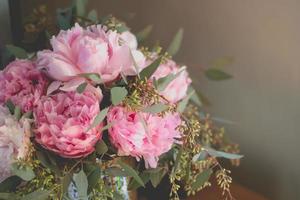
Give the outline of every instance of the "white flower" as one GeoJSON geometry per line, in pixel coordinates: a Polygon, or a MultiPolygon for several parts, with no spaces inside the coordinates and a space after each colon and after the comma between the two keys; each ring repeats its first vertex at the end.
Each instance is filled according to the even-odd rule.
{"type": "Polygon", "coordinates": [[[0,183],[11,175],[11,164],[18,159],[24,158],[28,151],[28,146],[30,142],[30,124],[28,119],[21,119],[19,123],[15,117],[11,115],[6,107],[0,106],[0,183]]]}

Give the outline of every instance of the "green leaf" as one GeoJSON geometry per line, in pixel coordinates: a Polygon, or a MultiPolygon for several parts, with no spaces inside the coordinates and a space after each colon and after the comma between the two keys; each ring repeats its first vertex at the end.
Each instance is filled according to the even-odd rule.
{"type": "Polygon", "coordinates": [[[104,119],[106,116],[109,109],[110,108],[104,108],[106,109],[102,109],[98,115],[96,116],[93,122],[89,128],[87,129],[89,130],[95,127],[101,123],[104,119]]]}
{"type": "Polygon", "coordinates": [[[157,87],[158,91],[163,91],[172,81],[178,77],[183,70],[180,71],[175,74],[172,73],[168,75],[157,80],[157,87]]]}
{"type": "Polygon", "coordinates": [[[226,80],[232,78],[232,76],[223,71],[219,69],[214,68],[210,68],[205,71],[205,74],[208,79],[217,81],[226,80]]]}
{"type": "Polygon", "coordinates": [[[87,18],[96,23],[98,22],[98,15],[96,10],[94,9],[92,10],[88,13],[88,14],[87,18]]]}
{"type": "Polygon", "coordinates": [[[52,156],[46,152],[42,151],[36,151],[36,154],[39,161],[41,161],[41,163],[44,167],[49,168],[49,169],[57,174],[61,173],[60,172],[60,171],[54,158],[52,158],[52,156]]]}
{"type": "Polygon", "coordinates": [[[113,105],[117,105],[122,102],[125,98],[127,96],[128,92],[125,87],[113,87],[111,90],[111,100],[113,105]]]}
{"type": "Polygon", "coordinates": [[[118,177],[116,176],[126,177],[130,176],[125,170],[117,167],[109,167],[111,168],[107,168],[105,171],[105,174],[109,175],[107,176],[118,177]]]}
{"type": "Polygon", "coordinates": [[[154,171],[147,172],[149,173],[150,180],[153,186],[154,187],[156,188],[161,181],[165,175],[166,174],[166,170],[163,168],[158,168],[154,171]]]}
{"type": "Polygon", "coordinates": [[[18,194],[12,193],[0,193],[0,199],[3,200],[15,200],[20,199],[20,196],[16,195],[18,194]]]}
{"type": "Polygon", "coordinates": [[[194,92],[194,93],[191,97],[190,99],[196,106],[201,107],[203,106],[202,101],[201,102],[200,98],[195,90],[191,84],[188,89],[188,94],[192,92],[194,92]]]}
{"type": "Polygon", "coordinates": [[[177,109],[177,111],[181,113],[184,112],[185,109],[189,101],[192,96],[193,94],[194,96],[195,91],[193,91],[189,93],[184,99],[179,102],[177,109]]]}
{"type": "Polygon", "coordinates": [[[62,179],[62,192],[63,194],[68,193],[68,189],[70,184],[72,180],[72,175],[70,174],[66,174],[62,179]]]}
{"type": "Polygon", "coordinates": [[[182,42],[183,36],[183,30],[184,29],[180,28],[174,37],[170,45],[167,50],[168,53],[172,56],[174,56],[179,50],[182,42]]]}
{"type": "Polygon", "coordinates": [[[6,45],[7,50],[13,55],[17,58],[24,59],[26,59],[28,57],[27,52],[23,49],[19,47],[12,45],[6,45]]]}
{"type": "Polygon", "coordinates": [[[0,192],[16,191],[15,190],[15,188],[21,183],[22,179],[17,176],[10,176],[0,183],[0,192]]]}
{"type": "Polygon", "coordinates": [[[17,163],[13,163],[11,167],[11,170],[13,174],[23,179],[23,180],[28,181],[32,180],[35,176],[34,172],[31,167],[26,165],[27,166],[21,166],[17,163]]]}
{"type": "Polygon", "coordinates": [[[86,12],[86,10],[87,0],[75,0],[76,11],[76,15],[79,16],[84,17],[86,12]]]}
{"type": "Polygon", "coordinates": [[[77,92],[81,94],[82,93],[84,92],[87,86],[87,83],[85,82],[83,83],[81,83],[76,89],[77,92]]]}
{"type": "Polygon", "coordinates": [[[242,155],[229,153],[215,150],[211,148],[205,148],[205,149],[210,156],[217,157],[222,157],[228,159],[240,159],[244,156],[242,155]]]}
{"type": "Polygon", "coordinates": [[[121,161],[116,162],[122,167],[125,171],[126,172],[138,182],[141,186],[145,187],[143,180],[140,178],[138,174],[133,168],[126,164],[121,161]]]}
{"type": "Polygon", "coordinates": [[[141,111],[146,112],[154,114],[162,112],[168,109],[169,108],[168,105],[163,104],[161,103],[157,103],[159,104],[155,104],[145,108],[141,111]]]}
{"type": "Polygon", "coordinates": [[[35,191],[31,193],[30,193],[23,197],[22,198],[21,200],[47,200],[49,196],[51,193],[51,191],[46,190],[42,190],[40,189],[35,191]]]}
{"type": "Polygon", "coordinates": [[[153,62],[145,68],[139,73],[140,77],[140,79],[150,78],[152,75],[157,69],[161,63],[162,59],[161,55],[160,57],[159,57],[153,62]]]}
{"type": "Polygon", "coordinates": [[[107,130],[112,127],[113,123],[109,123],[100,130],[102,131],[107,130]]]}
{"type": "Polygon", "coordinates": [[[79,75],[81,76],[88,79],[92,80],[93,82],[97,84],[101,84],[102,82],[102,80],[99,74],[95,73],[84,73],[79,75]]]}
{"type": "Polygon", "coordinates": [[[183,152],[183,148],[180,148],[176,156],[176,158],[174,164],[173,170],[175,173],[179,165],[181,157],[183,152]]]}
{"type": "Polygon", "coordinates": [[[97,142],[96,147],[96,152],[101,155],[102,154],[106,153],[108,151],[108,147],[107,146],[103,140],[99,140],[101,141],[97,142]]]}
{"type": "Polygon", "coordinates": [[[14,115],[17,120],[19,120],[20,119],[22,114],[21,113],[21,108],[18,106],[16,106],[14,110],[14,115]]]}
{"type": "Polygon", "coordinates": [[[27,118],[32,118],[33,116],[33,112],[31,111],[29,111],[25,113],[22,115],[22,117],[27,118]]]}
{"type": "Polygon", "coordinates": [[[205,184],[205,182],[207,182],[208,181],[210,177],[213,172],[212,169],[208,169],[204,170],[201,174],[198,174],[196,178],[194,184],[193,182],[191,186],[193,190],[196,190],[205,184]]]}
{"type": "Polygon", "coordinates": [[[151,25],[146,26],[143,30],[142,30],[136,34],[136,36],[138,43],[143,42],[150,34],[153,28],[153,26],[151,25]]]}
{"type": "Polygon", "coordinates": [[[73,11],[72,7],[70,7],[63,9],[59,8],[56,10],[56,14],[57,22],[59,29],[66,30],[71,28],[72,26],[72,21],[73,11]]]}
{"type": "Polygon", "coordinates": [[[11,114],[13,115],[15,110],[15,106],[13,102],[9,99],[10,100],[7,100],[5,104],[8,108],[11,114]]]}
{"type": "MultiPolygon", "coordinates": [[[[129,190],[134,190],[138,189],[141,185],[134,179],[133,179],[129,182],[128,187],[129,190]]],[[[150,179],[149,173],[148,173],[145,171],[143,171],[140,175],[140,176],[143,181],[145,185],[150,179]]]]}
{"type": "Polygon", "coordinates": [[[96,167],[94,171],[91,172],[88,176],[89,190],[93,189],[101,178],[101,171],[99,167],[96,167]]]}
{"type": "Polygon", "coordinates": [[[75,173],[73,176],[73,179],[77,188],[78,196],[79,194],[79,199],[85,199],[87,200],[88,198],[87,194],[88,186],[88,180],[86,176],[86,175],[82,169],[79,173],[75,173]]]}
{"type": "Polygon", "coordinates": [[[233,57],[227,56],[223,57],[222,57],[215,60],[211,62],[212,69],[213,68],[218,68],[223,67],[227,65],[232,64],[234,61],[233,57]]]}

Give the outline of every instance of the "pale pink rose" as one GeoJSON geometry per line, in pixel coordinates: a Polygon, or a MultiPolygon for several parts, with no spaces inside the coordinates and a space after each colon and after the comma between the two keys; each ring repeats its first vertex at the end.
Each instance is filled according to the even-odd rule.
{"type": "Polygon", "coordinates": [[[171,73],[175,75],[175,74],[180,73],[174,80],[170,82],[164,90],[159,93],[162,95],[168,100],[173,103],[175,103],[181,100],[187,95],[187,91],[189,86],[191,83],[191,79],[190,79],[186,70],[184,66],[180,68],[173,60],[167,60],[167,61],[161,64],[155,72],[151,78],[155,78],[157,80],[160,78],[166,77],[167,75],[171,74],[171,73]]]}
{"type": "Polygon", "coordinates": [[[121,40],[120,34],[115,31],[107,30],[106,27],[99,25],[94,25],[84,29],[77,24],[74,27],[66,31],[62,31],[55,37],[51,38],[51,43],[53,50],[46,50],[42,51],[37,54],[37,63],[40,68],[45,68],[48,73],[53,79],[61,81],[68,81],[78,75],[84,73],[95,73],[99,74],[104,82],[109,82],[115,80],[119,75],[123,68],[126,68],[133,65],[132,57],[130,52],[131,50],[127,44],[121,40]]]}
{"type": "Polygon", "coordinates": [[[3,104],[9,99],[16,105],[21,107],[22,111],[26,112],[32,110],[35,105],[42,95],[46,92],[46,88],[48,83],[45,77],[35,66],[35,64],[28,60],[15,60],[8,65],[5,69],[0,72],[0,103],[3,104]]]}
{"type": "Polygon", "coordinates": [[[94,147],[96,143],[101,137],[102,123],[93,128],[89,129],[95,118],[99,112],[99,104],[102,99],[102,94],[100,89],[97,89],[89,85],[82,94],[77,93],[73,91],[71,92],[59,92],[50,96],[44,96],[40,101],[37,107],[34,111],[35,127],[35,137],[36,141],[46,148],[54,152],[63,157],[74,158],[85,157],[94,151],[94,147]]]}
{"type": "Polygon", "coordinates": [[[0,106],[0,182],[1,182],[13,174],[11,172],[11,164],[19,159],[23,158],[27,155],[30,142],[30,124],[28,119],[23,118],[18,122],[10,113],[6,107],[0,106]]]}
{"type": "Polygon", "coordinates": [[[177,129],[181,122],[178,112],[173,114],[169,113],[162,117],[157,115],[146,113],[129,111],[123,107],[117,106],[111,108],[107,116],[107,122],[113,124],[109,130],[110,140],[118,150],[118,154],[121,156],[132,156],[139,160],[140,158],[144,158],[146,167],[156,168],[157,164],[160,155],[169,151],[174,143],[176,143],[181,136],[181,133],[177,129]]]}

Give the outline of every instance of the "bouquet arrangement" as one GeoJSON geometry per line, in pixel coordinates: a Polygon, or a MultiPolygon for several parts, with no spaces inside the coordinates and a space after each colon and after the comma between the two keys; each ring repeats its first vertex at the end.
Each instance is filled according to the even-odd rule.
{"type": "Polygon", "coordinates": [[[167,176],[170,183],[170,199],[179,199],[178,190],[181,189],[190,195],[210,185],[209,178],[214,172],[225,198],[231,197],[229,186],[231,182],[230,173],[219,164],[218,157],[232,159],[236,163],[242,156],[232,153],[238,153],[238,147],[225,139],[224,130],[214,126],[208,115],[201,115],[201,102],[191,84],[191,80],[185,66],[181,66],[171,58],[178,49],[182,31],[177,34],[167,52],[157,47],[151,49],[139,46],[136,37],[124,24],[112,16],[103,18],[101,22],[72,17],[75,26],[65,28],[50,40],[51,48],[29,55],[18,47],[8,46],[10,52],[21,59],[17,59],[8,64],[0,73],[0,199],[131,199],[136,189],[150,184],[154,187],[158,186],[163,177],[167,176]]]}

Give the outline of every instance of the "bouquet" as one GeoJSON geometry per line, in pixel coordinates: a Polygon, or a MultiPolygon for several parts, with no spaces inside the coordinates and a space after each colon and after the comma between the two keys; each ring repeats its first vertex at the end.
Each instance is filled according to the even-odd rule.
{"type": "Polygon", "coordinates": [[[192,81],[185,66],[176,63],[172,58],[178,49],[183,31],[178,32],[166,53],[159,47],[152,48],[142,47],[138,44],[141,34],[136,37],[124,23],[111,16],[103,18],[101,22],[89,20],[74,15],[70,24],[50,39],[50,48],[29,55],[18,47],[9,45],[8,50],[18,58],[8,64],[0,73],[0,199],[79,199],[135,199],[135,191],[140,187],[158,186],[163,178],[167,176],[170,186],[170,199],[179,199],[179,190],[191,195],[210,185],[210,177],[214,174],[225,198],[232,198],[229,187],[231,182],[230,171],[223,168],[219,161],[219,157],[231,159],[236,164],[241,157],[238,153],[238,146],[228,142],[224,135],[224,129],[214,126],[211,119],[201,111],[201,100],[191,85],[192,81]]]}

